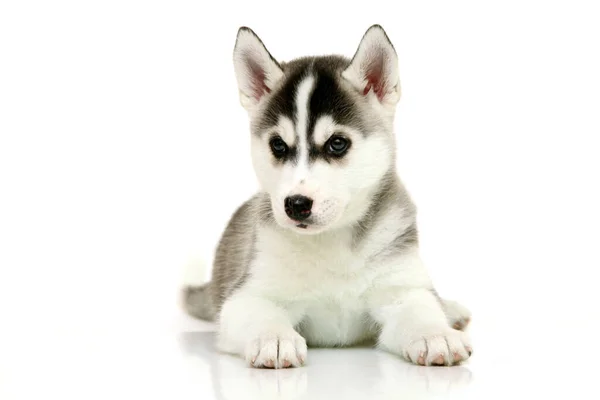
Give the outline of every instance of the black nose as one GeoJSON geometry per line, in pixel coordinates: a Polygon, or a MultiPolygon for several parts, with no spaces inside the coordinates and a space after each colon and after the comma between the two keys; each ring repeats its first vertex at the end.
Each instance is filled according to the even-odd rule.
{"type": "Polygon", "coordinates": [[[285,198],[284,202],[285,210],[288,216],[292,219],[298,221],[302,221],[310,216],[313,200],[307,197],[300,195],[296,195],[285,198]]]}

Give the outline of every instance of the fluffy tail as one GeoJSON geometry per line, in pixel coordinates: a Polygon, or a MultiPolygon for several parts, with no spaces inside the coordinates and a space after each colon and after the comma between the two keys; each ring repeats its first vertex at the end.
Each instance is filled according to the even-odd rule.
{"type": "Polygon", "coordinates": [[[193,257],[188,262],[185,268],[184,277],[184,283],[181,294],[182,298],[181,300],[182,306],[186,313],[193,317],[208,321],[214,321],[215,313],[212,298],[210,294],[211,290],[210,286],[212,282],[206,282],[205,276],[207,268],[205,263],[200,257],[193,257]]]}

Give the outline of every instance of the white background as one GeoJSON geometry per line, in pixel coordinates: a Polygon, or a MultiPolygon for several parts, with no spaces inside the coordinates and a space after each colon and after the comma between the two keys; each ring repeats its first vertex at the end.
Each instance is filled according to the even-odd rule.
{"type": "MultiPolygon", "coordinates": [[[[382,24],[398,51],[403,92],[397,116],[400,174],[418,205],[423,256],[441,294],[467,304],[474,314],[475,357],[484,372],[491,365],[575,365],[597,360],[599,238],[600,108],[600,15],[594,1],[535,1],[293,2],[124,1],[21,1],[0,2],[0,319],[0,350],[0,391],[25,398],[20,383],[41,379],[27,369],[34,362],[23,354],[51,347],[52,340],[70,342],[68,338],[95,337],[100,342],[119,333],[169,334],[201,326],[183,317],[176,303],[183,264],[193,252],[209,260],[223,228],[234,209],[257,189],[249,157],[249,134],[245,111],[239,106],[231,57],[238,26],[247,25],[256,31],[276,59],[285,60],[307,54],[353,54],[364,31],[373,23],[382,24]]],[[[565,389],[582,376],[559,370],[565,389]]],[[[58,356],[44,375],[68,361],[58,356]]],[[[478,388],[496,395],[491,385],[478,388]]],[[[522,381],[535,391],[532,379],[522,381]]]]}

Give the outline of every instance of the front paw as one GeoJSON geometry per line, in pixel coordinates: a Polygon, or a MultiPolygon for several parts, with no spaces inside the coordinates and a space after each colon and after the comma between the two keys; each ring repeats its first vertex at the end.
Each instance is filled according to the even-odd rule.
{"type": "Polygon", "coordinates": [[[436,366],[448,366],[458,364],[468,359],[471,355],[473,350],[467,333],[452,329],[446,328],[438,332],[434,331],[415,332],[406,343],[401,351],[403,357],[409,361],[419,365],[436,366]]]}
{"type": "Polygon", "coordinates": [[[307,355],[307,347],[305,339],[292,329],[286,329],[279,331],[271,331],[260,334],[257,338],[250,340],[246,346],[245,356],[246,360],[252,367],[261,368],[271,368],[276,369],[302,366],[305,362],[307,355]]]}

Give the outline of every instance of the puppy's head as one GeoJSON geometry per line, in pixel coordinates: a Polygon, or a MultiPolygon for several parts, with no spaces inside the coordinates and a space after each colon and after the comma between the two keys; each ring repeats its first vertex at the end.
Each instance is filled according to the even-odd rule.
{"type": "Polygon", "coordinates": [[[274,218],[282,226],[304,234],[316,233],[354,223],[362,216],[373,192],[394,163],[395,144],[392,128],[396,105],[400,96],[397,55],[387,35],[380,26],[374,25],[366,31],[352,59],[338,56],[303,57],[286,63],[277,62],[256,34],[246,26],[239,30],[234,51],[234,64],[241,103],[249,115],[252,136],[251,151],[254,169],[262,189],[269,194],[274,218]]]}

